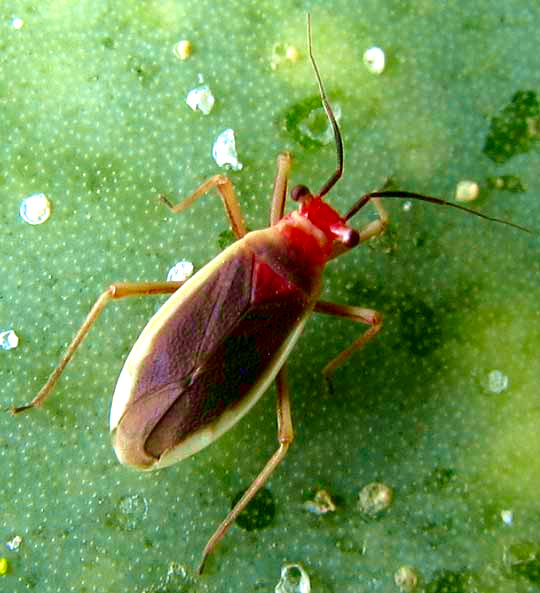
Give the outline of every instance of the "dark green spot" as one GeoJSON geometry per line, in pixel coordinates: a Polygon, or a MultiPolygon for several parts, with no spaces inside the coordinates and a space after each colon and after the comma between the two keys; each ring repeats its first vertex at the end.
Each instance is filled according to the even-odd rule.
{"type": "Polygon", "coordinates": [[[430,353],[438,347],[439,347],[442,341],[442,331],[435,311],[425,303],[413,297],[409,297],[401,306],[399,312],[399,317],[401,344],[414,354],[424,356],[430,353]]]}
{"type": "Polygon", "coordinates": [[[490,128],[485,143],[483,151],[489,158],[498,163],[503,163],[515,155],[528,152],[532,148],[532,143],[540,137],[540,110],[535,91],[517,91],[513,97],[510,103],[497,115],[492,118],[490,128]]]}
{"type": "Polygon", "coordinates": [[[228,229],[218,234],[218,245],[220,250],[224,250],[235,242],[236,238],[232,230],[228,229]]]}
{"type": "Polygon", "coordinates": [[[419,247],[420,248],[424,246],[427,242],[428,238],[428,233],[425,231],[418,231],[412,238],[412,242],[415,247],[419,247]]]}
{"type": "Polygon", "coordinates": [[[426,488],[433,490],[440,490],[446,487],[455,476],[456,474],[455,470],[448,468],[435,468],[431,474],[426,478],[425,483],[426,488]]]}
{"type": "Polygon", "coordinates": [[[532,583],[540,584],[540,544],[529,542],[521,542],[509,546],[505,551],[504,557],[505,563],[511,574],[511,575],[523,577],[532,583]]]}
{"type": "Polygon", "coordinates": [[[114,47],[114,41],[112,37],[107,36],[101,39],[104,48],[109,49],[113,49],[114,47]]]}
{"type": "MultiPolygon", "coordinates": [[[[268,526],[272,521],[275,515],[275,504],[271,492],[267,489],[263,487],[255,496],[244,510],[237,517],[236,522],[241,528],[247,531],[262,529],[268,526]]],[[[232,498],[231,509],[240,499],[245,491],[244,489],[232,498]]]]}
{"type": "Polygon", "coordinates": [[[435,572],[435,578],[426,585],[426,593],[467,593],[473,589],[469,585],[470,578],[467,574],[463,573],[446,570],[435,572]]]}

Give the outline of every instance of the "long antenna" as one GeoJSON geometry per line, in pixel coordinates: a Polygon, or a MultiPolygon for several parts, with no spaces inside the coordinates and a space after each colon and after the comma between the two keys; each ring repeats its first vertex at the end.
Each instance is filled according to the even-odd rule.
{"type": "Polygon", "coordinates": [[[357,201],[344,216],[345,221],[349,220],[363,207],[373,198],[381,197],[386,198],[414,199],[418,200],[446,206],[457,209],[493,222],[507,225],[534,235],[534,231],[526,227],[501,219],[495,218],[471,209],[436,197],[404,191],[397,191],[381,191],[371,192],[361,197],[357,201]]]}
{"type": "Polygon", "coordinates": [[[333,129],[336,144],[337,164],[336,171],[319,192],[319,197],[324,197],[332,188],[343,175],[344,161],[343,144],[340,130],[329,102],[327,98],[320,74],[312,51],[311,28],[311,20],[309,12],[307,15],[307,36],[309,56],[316,77],[323,106],[333,129]]]}

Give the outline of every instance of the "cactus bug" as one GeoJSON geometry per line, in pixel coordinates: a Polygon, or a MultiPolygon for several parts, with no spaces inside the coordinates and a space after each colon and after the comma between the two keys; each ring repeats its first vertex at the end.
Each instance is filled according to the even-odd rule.
{"type": "Polygon", "coordinates": [[[292,158],[287,152],[279,155],[270,213],[270,227],[248,233],[231,180],[221,174],[212,177],[176,206],[162,195],[162,200],[173,213],[180,212],[214,188],[218,191],[237,241],[185,282],[114,283],[100,296],[47,382],[30,403],[12,409],[14,414],[42,404],[52,391],[60,375],[108,302],[130,296],[173,293],[142,331],[124,365],[117,383],[109,416],[114,449],[121,462],[143,470],[159,469],[185,459],[215,441],[249,411],[274,380],[277,390],[278,449],[207,542],[199,569],[201,573],[207,558],[241,512],[281,462],[294,438],[285,361],[313,312],[345,318],[367,326],[366,330],[322,370],[328,380],[337,368],[381,330],[382,316],[374,310],[319,300],[326,263],[383,232],[389,220],[380,198],[411,198],[459,209],[493,221],[520,227],[433,197],[402,191],[381,191],[368,193],[358,199],[344,216],[340,214],[324,199],[343,175],[343,148],[341,134],[326,94],[312,53],[310,23],[308,15],[308,49],[324,109],[333,128],[337,157],[337,168],[318,193],[312,193],[304,184],[292,188],[291,199],[298,203],[298,209],[285,216],[284,209],[292,158]],[[360,231],[348,225],[351,218],[370,201],[379,216],[360,231]]]}

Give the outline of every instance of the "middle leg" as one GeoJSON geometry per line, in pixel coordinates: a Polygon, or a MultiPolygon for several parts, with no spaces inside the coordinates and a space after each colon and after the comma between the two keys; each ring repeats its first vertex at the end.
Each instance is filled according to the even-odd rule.
{"type": "Polygon", "coordinates": [[[330,386],[331,377],[336,370],[345,363],[350,356],[355,352],[360,349],[369,341],[378,334],[382,327],[383,320],[381,314],[375,310],[364,308],[333,303],[325,301],[318,301],[314,308],[315,312],[333,315],[369,325],[369,328],[364,332],[351,344],[341,352],[324,367],[322,373],[328,385],[330,386]]]}

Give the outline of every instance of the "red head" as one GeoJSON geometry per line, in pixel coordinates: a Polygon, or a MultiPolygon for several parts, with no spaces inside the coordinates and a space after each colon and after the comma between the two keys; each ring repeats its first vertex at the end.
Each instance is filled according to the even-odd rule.
{"type": "Polygon", "coordinates": [[[316,227],[323,232],[329,242],[332,246],[331,258],[346,250],[353,248],[359,243],[359,234],[357,230],[348,226],[345,219],[323,199],[322,195],[313,195],[305,185],[298,185],[291,190],[291,198],[299,203],[298,213],[307,219],[316,227]]]}

